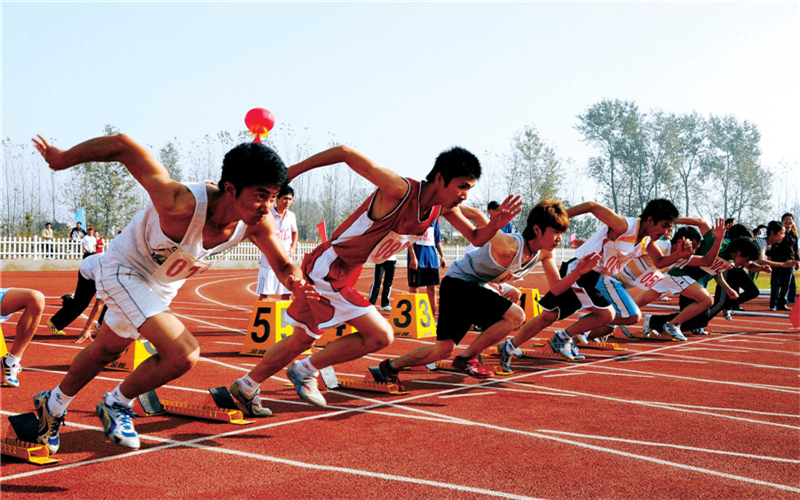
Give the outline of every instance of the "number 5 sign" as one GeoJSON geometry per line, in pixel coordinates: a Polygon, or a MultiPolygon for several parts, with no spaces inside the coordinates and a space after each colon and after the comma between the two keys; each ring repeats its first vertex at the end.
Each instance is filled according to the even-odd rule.
{"type": "Polygon", "coordinates": [[[246,336],[240,354],[251,356],[263,356],[269,348],[287,336],[293,334],[293,327],[286,322],[286,311],[291,302],[289,301],[261,300],[256,302],[249,321],[246,336]]]}
{"type": "Polygon", "coordinates": [[[540,299],[540,293],[538,289],[534,289],[520,288],[521,295],[519,304],[525,314],[525,320],[530,321],[541,313],[542,310],[538,303],[540,299]]]}
{"type": "Polygon", "coordinates": [[[401,293],[395,295],[389,320],[394,332],[394,336],[420,338],[436,336],[436,326],[430,304],[427,294],[421,294],[401,293]]]}

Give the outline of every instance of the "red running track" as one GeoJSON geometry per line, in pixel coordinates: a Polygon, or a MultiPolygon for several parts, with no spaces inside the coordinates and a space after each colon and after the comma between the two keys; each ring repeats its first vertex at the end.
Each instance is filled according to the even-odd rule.
{"type": "MultiPolygon", "coordinates": [[[[81,392],[69,408],[58,465],[39,467],[3,456],[0,485],[4,499],[21,499],[49,493],[60,500],[79,498],[380,498],[609,498],[721,498],[796,499],[800,490],[800,335],[784,317],[734,317],[733,321],[715,319],[710,328],[723,335],[690,338],[687,344],[660,340],[619,340],[626,351],[617,355],[584,349],[588,361],[578,364],[546,360],[518,359],[512,376],[482,382],[447,372],[409,372],[402,377],[411,394],[400,396],[341,391],[327,392],[328,409],[319,409],[300,402],[282,374],[262,384],[262,394],[275,415],[244,427],[172,416],[145,417],[135,420],[143,448],[135,453],[108,442],[94,413],[94,405],[127,374],[107,370],[81,392]]],[[[201,343],[202,360],[192,371],[159,390],[160,398],[202,403],[210,387],[230,384],[258,360],[238,355],[253,299],[256,271],[214,271],[188,282],[172,305],[201,343]]],[[[7,416],[32,411],[32,396],[57,385],[80,347],[74,343],[84,319],[77,320],[63,337],[52,337],[43,325],[25,355],[20,389],[2,388],[2,436],[12,433],[7,416]]],[[[74,288],[75,273],[3,273],[3,286],[26,286],[44,291],[48,305],[43,322],[58,309],[59,296],[74,288]]],[[[336,367],[338,373],[365,375],[367,367],[431,341],[399,339],[382,352],[336,367]]],[[[12,339],[16,317],[3,325],[7,342],[12,339]]],[[[372,276],[367,270],[358,285],[366,291],[372,276]]],[[[746,309],[766,311],[763,298],[746,309]]],[[[394,282],[405,291],[403,273],[394,282]]],[[[539,285],[538,274],[527,285],[539,285]]]]}

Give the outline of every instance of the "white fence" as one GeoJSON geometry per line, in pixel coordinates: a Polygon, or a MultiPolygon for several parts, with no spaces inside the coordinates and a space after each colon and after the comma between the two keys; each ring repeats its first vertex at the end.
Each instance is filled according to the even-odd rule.
{"type": "MultiPolygon", "coordinates": [[[[61,260],[81,260],[83,255],[80,243],[61,238],[46,240],[34,235],[34,237],[19,237],[12,238],[0,237],[0,260],[44,260],[48,259],[61,260]]],[[[258,261],[262,252],[248,240],[222,254],[219,259],[233,261],[258,261]]],[[[445,245],[443,248],[446,260],[448,265],[462,257],[466,247],[458,245],[445,245]]],[[[304,255],[312,251],[319,243],[298,243],[294,262],[300,263],[304,255]]],[[[568,259],[574,254],[574,250],[568,249],[559,249],[559,260],[568,259]]],[[[398,266],[403,267],[407,265],[406,258],[406,252],[397,253],[398,266]]],[[[105,240],[105,245],[110,244],[110,240],[105,240]]]]}

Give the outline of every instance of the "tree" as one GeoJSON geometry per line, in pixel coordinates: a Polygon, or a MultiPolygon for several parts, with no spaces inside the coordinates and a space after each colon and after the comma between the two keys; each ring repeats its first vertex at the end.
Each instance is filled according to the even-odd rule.
{"type": "Polygon", "coordinates": [[[695,112],[688,115],[679,116],[675,118],[676,136],[676,143],[671,159],[670,167],[676,176],[681,187],[684,208],[684,212],[687,216],[691,214],[691,197],[698,195],[700,191],[701,181],[706,175],[706,163],[703,159],[707,145],[707,125],[704,119],[695,112]]]}
{"type": "Polygon", "coordinates": [[[542,200],[556,198],[562,184],[564,173],[560,159],[556,155],[555,150],[544,142],[540,137],[535,127],[527,126],[516,134],[512,140],[510,153],[506,157],[506,163],[504,171],[506,194],[503,198],[509,194],[517,194],[522,196],[523,208],[521,217],[525,217],[532,207],[542,200]]]}
{"type": "Polygon", "coordinates": [[[183,180],[182,172],[180,164],[180,155],[176,143],[169,141],[166,145],[159,150],[158,158],[161,164],[165,167],[169,174],[171,179],[180,182],[183,180]]]}
{"type": "MultiPolygon", "coordinates": [[[[73,177],[65,192],[68,204],[73,212],[83,206],[87,224],[93,226],[103,234],[108,234],[114,228],[124,227],[141,207],[137,196],[139,185],[128,171],[122,164],[114,162],[109,163],[89,162],[77,166],[72,169],[73,177]]],[[[106,125],[104,135],[113,135],[119,133],[118,129],[110,125],[106,125]]]]}
{"type": "Polygon", "coordinates": [[[575,128],[583,135],[583,141],[599,149],[602,154],[589,160],[588,172],[606,191],[608,202],[617,213],[626,212],[640,207],[631,207],[635,193],[635,204],[642,205],[645,189],[646,154],[644,150],[644,134],[641,123],[642,118],[635,103],[626,101],[612,100],[604,100],[599,103],[589,107],[585,113],[578,115],[579,123],[575,128]]]}
{"type": "Polygon", "coordinates": [[[744,215],[758,217],[769,210],[769,193],[771,185],[771,174],[760,165],[760,134],[756,126],[748,121],[740,122],[733,116],[726,116],[722,118],[712,116],[709,120],[709,146],[705,159],[709,168],[708,175],[710,183],[706,191],[719,192],[719,200],[717,204],[717,213],[721,210],[723,218],[734,217],[741,220],[744,215]]]}

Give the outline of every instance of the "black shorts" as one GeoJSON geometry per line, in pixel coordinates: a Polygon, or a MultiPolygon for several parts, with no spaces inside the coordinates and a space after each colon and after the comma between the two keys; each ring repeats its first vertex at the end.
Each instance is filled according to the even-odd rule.
{"type": "Polygon", "coordinates": [[[408,269],[408,286],[415,288],[437,285],[440,285],[439,268],[425,268],[419,269],[408,269]]]}
{"type": "MultiPolygon", "coordinates": [[[[574,289],[571,288],[560,295],[555,295],[549,292],[538,302],[542,309],[549,311],[558,311],[558,320],[565,319],[586,306],[581,301],[574,289]]],[[[583,289],[587,296],[593,307],[604,308],[611,306],[611,304],[602,294],[597,286],[600,276],[596,271],[590,271],[579,278],[573,286],[577,286],[583,289]]],[[[562,268],[562,277],[564,272],[562,268]]]]}
{"type": "Polygon", "coordinates": [[[504,315],[512,305],[511,301],[497,293],[481,285],[446,276],[441,282],[440,293],[439,314],[437,328],[437,340],[451,340],[459,344],[473,324],[486,329],[501,320],[504,315]]]}

